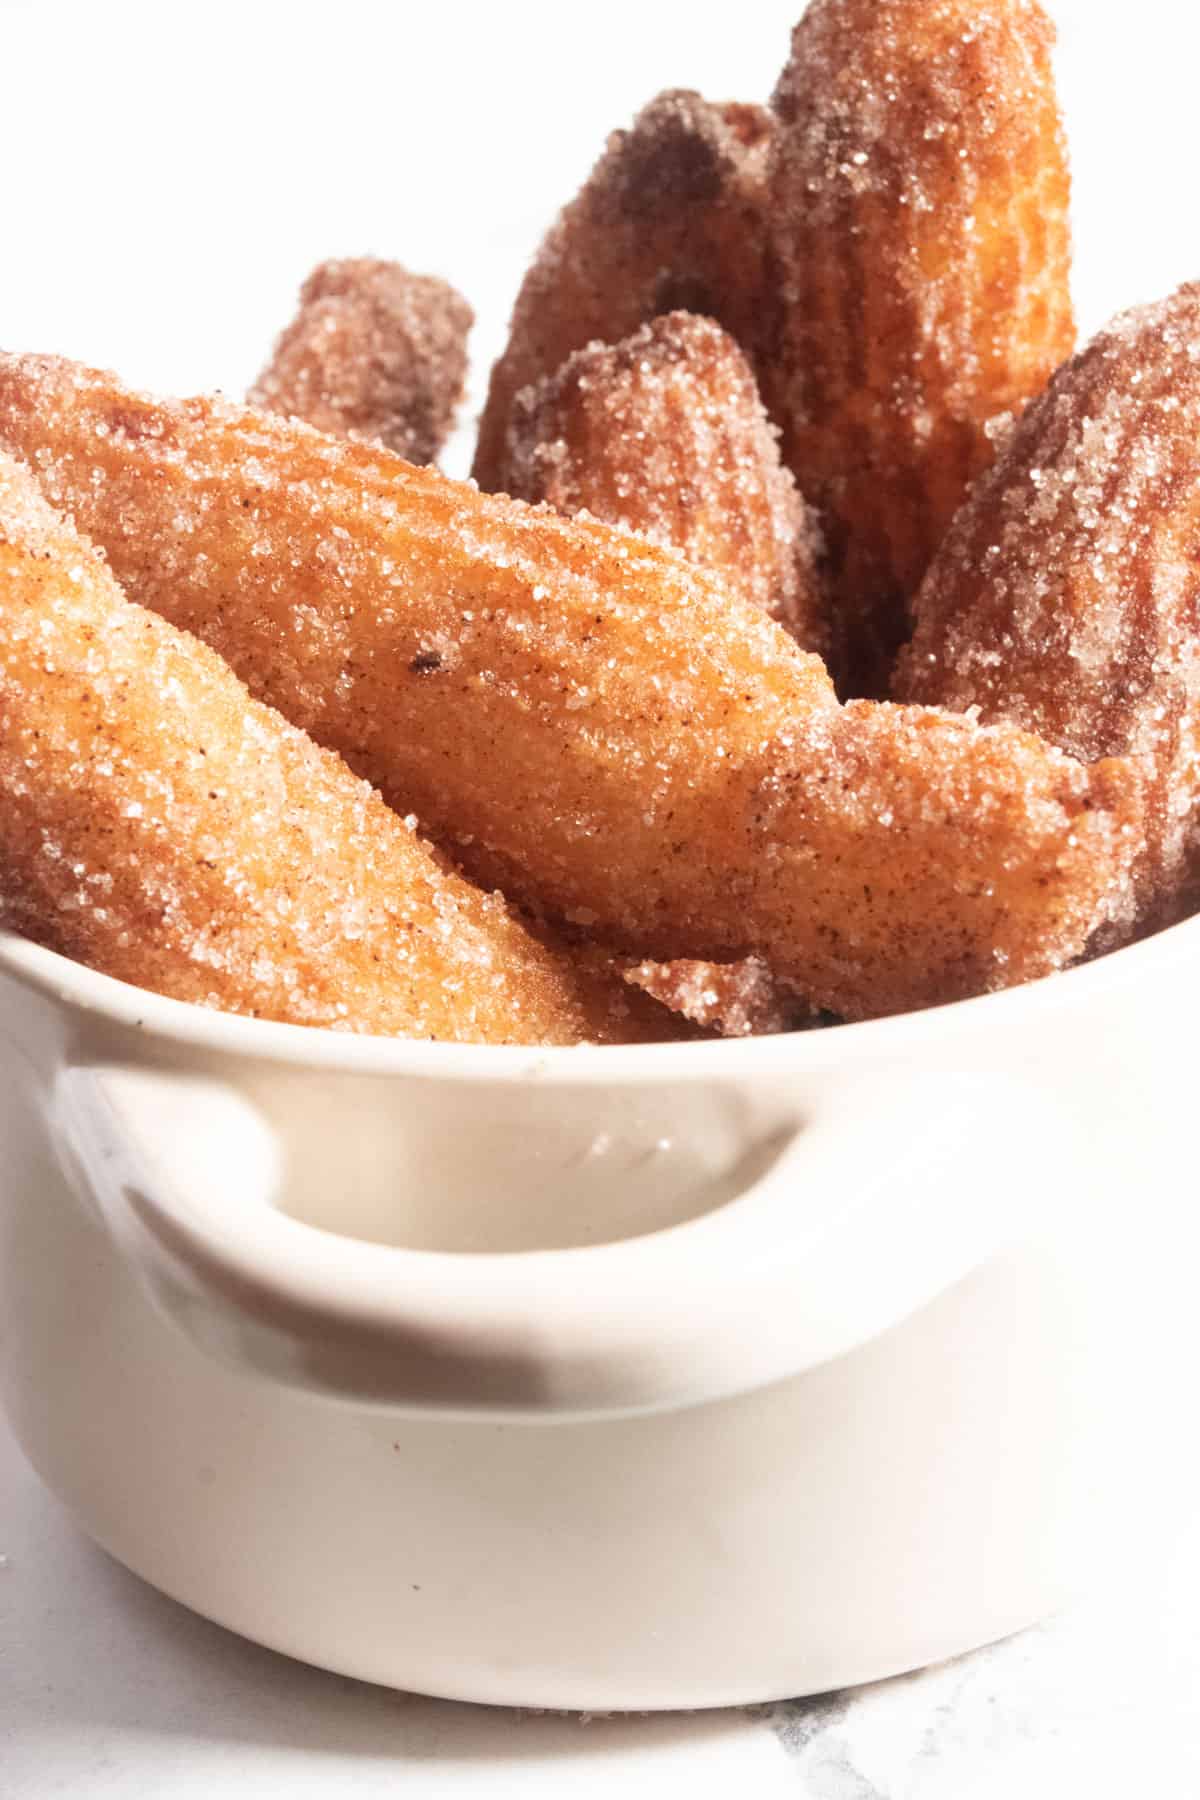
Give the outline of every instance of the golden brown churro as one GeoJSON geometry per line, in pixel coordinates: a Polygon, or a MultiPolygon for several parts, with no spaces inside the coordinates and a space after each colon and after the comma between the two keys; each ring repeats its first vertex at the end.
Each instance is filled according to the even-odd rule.
{"type": "Polygon", "coordinates": [[[977,705],[988,720],[1014,720],[1087,762],[1113,754],[1143,756],[1153,770],[1143,827],[1147,850],[1137,873],[1141,911],[1151,921],[1200,876],[1200,611],[1195,557],[1200,523],[1200,285],[1192,283],[1161,303],[1123,314],[1055,376],[1046,392],[1025,412],[993,469],[977,484],[932,566],[916,601],[916,636],[897,667],[897,692],[961,709],[977,705]]]}
{"type": "Polygon", "coordinates": [[[206,637],[258,694],[346,758],[475,873],[548,916],[584,925],[639,957],[722,961],[757,953],[816,1005],[850,1018],[897,1011],[1013,983],[1061,967],[1126,900],[1127,818],[1136,801],[1136,771],[1109,763],[1089,771],[1022,731],[922,709],[837,703],[820,660],[800,652],[779,626],[683,560],[620,530],[490,496],[388,455],[218,401],[157,402],[60,359],[0,357],[0,439],[30,459],[52,500],[74,511],[135,597],[206,637]]]}
{"type": "MultiPolygon", "coordinates": [[[[513,497],[546,502],[570,516],[582,510],[673,548],[720,577],[726,588],[779,619],[807,650],[825,649],[825,616],[816,570],[817,538],[814,521],[781,461],[748,364],[734,340],[712,320],[678,311],[661,316],[612,347],[596,343],[572,354],[555,374],[517,394],[508,431],[502,485],[513,497]]],[[[805,1017],[805,1004],[778,988],[759,959],[730,964],[642,962],[628,977],[672,1009],[727,1036],[786,1030],[805,1017]]]]}
{"type": "MultiPolygon", "coordinates": [[[[582,510],[670,545],[724,577],[728,585],[783,621],[808,649],[823,648],[814,523],[780,458],[748,365],[736,344],[714,322],[689,313],[666,314],[611,350],[598,343],[573,354],[555,376],[518,394],[506,443],[505,490],[521,499],[545,500],[567,515],[582,510]]],[[[625,971],[625,979],[670,1009],[723,1036],[783,1031],[806,1018],[805,1004],[775,985],[766,966],[754,958],[731,964],[642,962],[625,971]]],[[[321,366],[309,365],[308,419],[335,430],[339,408],[322,406],[321,366]]]]}
{"type": "Polygon", "coordinates": [[[508,431],[502,486],[512,497],[547,502],[568,515],[585,509],[594,517],[638,531],[719,575],[728,591],[753,601],[786,626],[805,649],[825,649],[825,617],[816,570],[819,542],[813,517],[780,460],[776,434],[766,420],[750,366],[732,338],[710,319],[678,311],[656,319],[613,347],[597,343],[573,354],[554,375],[517,395],[508,431]]]}
{"type": "Polygon", "coordinates": [[[817,1019],[811,1007],[779,985],[761,960],[753,957],[727,964],[685,960],[665,963],[643,962],[626,969],[626,979],[662,1004],[701,1027],[728,1037],[776,1034],[813,1025],[817,1019]]]}
{"type": "Polygon", "coordinates": [[[493,369],[473,472],[483,488],[500,487],[510,406],[519,390],[558,369],[569,354],[594,340],[616,342],[656,315],[679,308],[715,317],[740,341],[747,342],[756,317],[762,279],[763,215],[770,117],[762,108],[736,103],[715,104],[688,90],[664,92],[648,103],[628,130],[613,133],[581,192],[560,214],[526,275],[513,311],[507,348],[493,369]]]}
{"type": "Polygon", "coordinates": [[[1070,295],[1069,174],[1051,64],[1053,27],[1034,0],[814,0],[794,32],[792,55],[776,89],[770,212],[774,294],[758,364],[768,409],[783,429],[784,456],[826,529],[836,593],[839,676],[850,693],[884,694],[893,653],[908,635],[908,604],[969,482],[991,459],[987,421],[1034,395],[1074,345],[1070,295]]]}
{"type": "MultiPolygon", "coordinates": [[[[817,583],[815,522],[779,459],[777,440],[765,417],[750,368],[735,342],[712,321],[689,313],[661,316],[612,349],[598,343],[573,354],[556,374],[517,395],[507,438],[503,486],[513,497],[546,502],[569,515],[585,509],[597,518],[634,529],[722,575],[727,585],[781,620],[807,649],[824,648],[824,622],[817,583]]],[[[644,962],[626,970],[625,978],[671,1010],[723,1035],[780,1032],[805,1020],[809,1010],[794,996],[778,988],[760,959],[729,964],[644,962]]],[[[307,409],[291,408],[335,433],[340,407],[323,405],[321,365],[308,364],[307,409]]]]}
{"type": "Polygon", "coordinates": [[[449,283],[435,277],[412,274],[398,264],[363,258],[321,263],[302,286],[298,313],[278,339],[271,361],[251,391],[251,404],[285,415],[299,417],[323,430],[381,443],[414,463],[432,463],[446,441],[463,394],[467,365],[466,341],[475,318],[471,307],[449,283]]]}
{"type": "Polygon", "coordinates": [[[642,1035],[619,988],[531,938],[496,896],[483,895],[455,874],[337,758],[252,699],[226,666],[206,646],[125,598],[100,556],[48,507],[29,471],[0,453],[0,922],[101,971],[177,999],[298,1024],[467,1042],[564,1043],[642,1035]]]}

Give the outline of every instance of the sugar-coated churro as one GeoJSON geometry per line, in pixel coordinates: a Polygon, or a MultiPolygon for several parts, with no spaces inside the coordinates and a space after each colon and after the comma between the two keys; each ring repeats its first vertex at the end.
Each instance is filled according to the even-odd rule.
{"type": "Polygon", "coordinates": [[[816,1024],[814,1010],[798,997],[780,986],[762,960],[753,957],[726,964],[686,960],[665,963],[641,962],[626,970],[626,979],[670,1009],[703,1028],[730,1037],[776,1034],[816,1024]]]}
{"type": "Polygon", "coordinates": [[[825,650],[826,624],[817,567],[819,540],[813,516],[779,458],[777,436],[766,419],[749,364],[734,340],[711,319],[681,312],[660,316],[613,347],[595,343],[573,354],[553,375],[517,394],[507,437],[502,487],[514,497],[549,503],[570,515],[584,509],[597,518],[634,529],[719,575],[729,591],[750,599],[786,626],[806,649],[825,650]]]}
{"type": "Polygon", "coordinates": [[[512,401],[519,390],[556,370],[569,354],[593,340],[615,342],[658,314],[681,308],[715,317],[741,341],[748,341],[757,319],[761,285],[770,115],[763,108],[739,103],[711,103],[689,90],[662,92],[644,107],[628,130],[614,132],[580,193],[564,208],[527,272],[514,308],[506,350],[493,369],[473,472],[483,488],[502,486],[505,438],[512,401]]]}
{"type": "Polygon", "coordinates": [[[278,339],[270,362],[251,391],[252,403],[264,409],[301,418],[323,430],[378,442],[415,463],[430,463],[436,458],[450,431],[463,393],[467,367],[466,342],[475,317],[468,303],[449,283],[432,276],[412,274],[399,264],[365,258],[325,262],[312,271],[302,287],[297,314],[278,339]]]}
{"type": "Polygon", "coordinates": [[[211,649],[128,600],[95,550],[49,508],[28,469],[0,454],[0,923],[118,978],[181,1000],[289,1023],[467,1042],[560,1043],[648,1036],[645,1012],[628,1006],[624,989],[529,936],[498,896],[482,894],[454,873],[336,757],[255,701],[211,649]]]}
{"type": "Polygon", "coordinates": [[[1069,175],[1051,62],[1053,27],[1034,0],[813,0],[794,32],[791,58],[777,85],[769,204],[771,270],[757,354],[768,409],[783,429],[784,454],[808,500],[818,508],[827,537],[835,598],[836,665],[845,692],[885,694],[892,655],[909,634],[908,604],[969,482],[991,459],[988,421],[1035,395],[1075,341],[1070,292],[1069,175]]]}
{"type": "MultiPolygon", "coordinates": [[[[750,367],[735,341],[712,320],[691,313],[664,314],[612,347],[598,342],[572,354],[557,372],[517,394],[507,434],[501,486],[514,497],[546,502],[570,516],[583,509],[597,518],[638,531],[720,576],[726,588],[777,618],[806,649],[826,649],[826,613],[817,571],[818,539],[813,518],[779,457],[776,434],[766,419],[750,367]]],[[[789,1029],[806,1015],[803,1003],[777,986],[759,958],[730,964],[642,962],[630,978],[672,1009],[728,1036],[789,1029]]]]}
{"type": "Polygon", "coordinates": [[[1151,771],[1141,823],[1144,849],[1136,871],[1141,922],[1168,917],[1200,877],[1200,618],[1195,554],[1200,516],[1200,284],[1190,284],[1165,301],[1121,315],[1058,374],[1013,429],[997,461],[962,508],[917,597],[915,638],[898,664],[896,691],[906,697],[959,708],[978,707],[986,720],[1013,720],[1088,763],[1109,755],[1139,755],[1151,771]]]}
{"type": "Polygon", "coordinates": [[[133,596],[209,640],[257,694],[346,758],[476,875],[547,915],[583,925],[641,958],[726,960],[757,953],[816,1005],[852,1018],[922,1006],[1044,974],[1079,955],[1094,930],[1127,903],[1129,816],[1138,803],[1136,769],[1111,762],[1089,771],[1024,731],[915,708],[838,704],[820,659],[802,653],[779,626],[684,560],[620,530],[488,495],[375,450],[216,400],[163,404],[61,359],[0,357],[0,440],[29,458],[46,489],[102,546],[133,596]]]}

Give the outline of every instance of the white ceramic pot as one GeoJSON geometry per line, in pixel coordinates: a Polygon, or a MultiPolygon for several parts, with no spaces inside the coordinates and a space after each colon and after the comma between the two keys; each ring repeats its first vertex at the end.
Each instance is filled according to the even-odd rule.
{"type": "Polygon", "coordinates": [[[88,1532],[131,1569],[204,1614],[292,1655],[374,1681],[472,1700],[596,1709],[706,1706],[822,1690],[906,1669],[1009,1632],[1054,1608],[1077,1579],[1119,1473],[1143,1469],[1129,1435],[1149,1388],[1130,1339],[1153,1356],[1152,1332],[1130,1330],[1131,1216],[1150,1231],[1148,1149],[1183,1145],[1190,1025],[1200,985],[1200,922],[1024,990],[889,1021],[760,1041],[532,1053],[368,1040],[228,1018],[139,993],[1,934],[0,1364],[6,1405],[29,1457],[88,1532]]]}

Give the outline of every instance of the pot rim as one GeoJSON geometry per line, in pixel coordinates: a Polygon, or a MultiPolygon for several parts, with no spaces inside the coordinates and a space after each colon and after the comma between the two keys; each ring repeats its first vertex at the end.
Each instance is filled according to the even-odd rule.
{"type": "Polygon", "coordinates": [[[368,1035],[254,1019],[159,995],[105,975],[0,927],[0,973],[49,1001],[172,1045],[251,1061],[300,1066],[315,1071],[492,1083],[534,1079],[548,1085],[610,1083],[615,1079],[650,1083],[792,1072],[799,1075],[875,1055],[901,1057],[939,1039],[981,1026],[998,1027],[1025,1016],[1031,1026],[1050,1008],[1090,1007],[1134,984],[1141,988],[1200,951],[1199,914],[1097,959],[1016,987],[911,1012],[820,1029],[767,1036],[633,1045],[525,1046],[469,1045],[368,1035]]]}

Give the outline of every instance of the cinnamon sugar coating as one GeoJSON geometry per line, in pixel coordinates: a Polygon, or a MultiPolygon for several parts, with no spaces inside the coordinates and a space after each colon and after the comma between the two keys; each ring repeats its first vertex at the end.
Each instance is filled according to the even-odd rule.
{"type": "Polygon", "coordinates": [[[992,460],[987,421],[1035,395],[1075,343],[1070,291],[1069,172],[1051,62],[1053,28],[1036,0],[814,0],[794,32],[791,57],[776,88],[770,212],[773,303],[766,314],[758,367],[768,409],[782,427],[784,456],[826,530],[835,590],[836,667],[844,692],[885,694],[892,655],[909,634],[909,601],[971,480],[992,460]]]}
{"type": "Polygon", "coordinates": [[[338,759],[256,702],[210,649],[124,597],[99,554],[48,507],[28,469],[0,453],[0,923],[114,977],[178,999],[262,1018],[346,1030],[468,1042],[563,1043],[637,1035],[622,988],[577,969],[566,952],[547,949],[514,920],[499,897],[480,893],[455,874],[338,759]]]}
{"type": "Polygon", "coordinates": [[[756,953],[816,1005],[847,1018],[899,1011],[1011,984],[1062,966],[1125,902],[1137,772],[1119,763],[1088,770],[1021,730],[917,708],[838,704],[820,660],[802,653],[779,626],[684,560],[621,530],[491,496],[386,454],[217,400],[163,403],[131,393],[112,378],[53,358],[0,357],[0,439],[32,461],[48,494],[99,541],[133,596],[209,639],[255,692],[334,749],[480,878],[641,958],[725,961],[756,953]]]}
{"type": "Polygon", "coordinates": [[[1143,824],[1145,853],[1138,870],[1141,913],[1152,921],[1200,877],[1200,591],[1196,557],[1200,526],[1200,284],[1190,284],[1165,301],[1121,315],[1059,373],[1017,424],[993,469],[981,480],[957,518],[918,595],[916,637],[898,662],[898,693],[958,708],[977,705],[986,719],[1015,720],[1086,762],[1114,754],[1144,757],[1152,772],[1143,824]]]}
{"type": "Polygon", "coordinates": [[[732,338],[711,320],[682,311],[660,316],[611,348],[597,342],[573,354],[555,374],[517,394],[507,436],[502,486],[512,497],[547,502],[566,514],[584,511],[669,546],[720,577],[728,590],[748,599],[785,625],[805,649],[825,649],[825,618],[816,569],[819,544],[815,521],[779,456],[777,435],[766,419],[750,365],[732,338]]]}
{"type": "Polygon", "coordinates": [[[325,262],[314,269],[302,286],[298,313],[277,341],[271,360],[251,392],[251,403],[263,409],[301,418],[326,431],[380,443],[416,464],[432,463],[448,438],[464,391],[467,366],[466,342],[475,317],[466,300],[445,280],[411,273],[397,263],[361,258],[325,262]]]}
{"type": "Polygon", "coordinates": [[[802,1000],[779,985],[760,958],[753,957],[726,964],[685,960],[667,963],[642,962],[627,969],[625,978],[665,1006],[704,1029],[729,1037],[777,1034],[809,1026],[815,1022],[814,1010],[802,1000]]]}
{"type": "MultiPolygon", "coordinates": [[[[721,578],[726,588],[778,619],[807,650],[825,649],[825,617],[816,571],[817,537],[813,519],[779,457],[776,436],[765,416],[751,369],[736,343],[713,321],[684,311],[660,316],[612,347],[596,342],[572,354],[556,373],[517,394],[509,426],[501,485],[513,497],[548,503],[569,516],[582,510],[671,547],[721,578]]],[[[737,1036],[789,1029],[805,1015],[803,1003],[776,986],[763,962],[753,958],[732,964],[642,962],[629,977],[657,1000],[707,1028],[737,1036]]]]}
{"type": "Polygon", "coordinates": [[[616,342],[656,315],[679,308],[717,318],[739,341],[750,342],[762,280],[763,218],[770,118],[764,109],[738,103],[710,103],[694,92],[672,89],[647,103],[629,129],[614,132],[580,193],[559,215],[526,275],[514,307],[507,348],[493,369],[473,473],[485,490],[503,486],[504,439],[515,394],[558,369],[570,353],[593,341],[616,342]]]}

